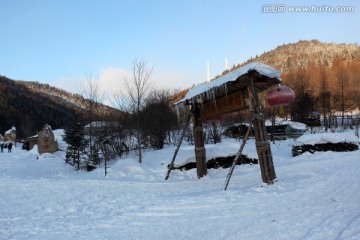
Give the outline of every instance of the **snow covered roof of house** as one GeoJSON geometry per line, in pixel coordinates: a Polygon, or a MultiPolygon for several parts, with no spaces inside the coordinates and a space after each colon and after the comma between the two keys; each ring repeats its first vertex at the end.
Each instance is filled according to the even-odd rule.
{"type": "Polygon", "coordinates": [[[116,122],[99,121],[94,121],[90,123],[85,126],[85,128],[91,128],[89,127],[100,128],[112,126],[120,126],[120,123],[116,122]]]}
{"type": "Polygon", "coordinates": [[[95,127],[97,128],[104,127],[106,126],[106,122],[104,121],[95,121],[90,123],[86,125],[85,124],[85,128],[95,127]]]}
{"type": "Polygon", "coordinates": [[[234,70],[212,81],[197,85],[188,92],[185,97],[175,104],[183,103],[187,100],[190,100],[198,97],[206,101],[212,99],[216,95],[219,90],[225,95],[230,91],[234,92],[234,89],[229,89],[229,84],[239,81],[240,82],[244,81],[244,83],[236,86],[238,91],[238,88],[244,88],[248,82],[246,80],[248,76],[254,71],[258,73],[255,80],[255,86],[258,90],[262,91],[267,89],[273,85],[280,83],[283,80],[279,77],[281,73],[277,70],[268,65],[262,64],[263,63],[254,62],[234,70]],[[267,81],[267,85],[263,83],[267,81]],[[258,85],[256,79],[258,80],[258,85]]]}
{"type": "Polygon", "coordinates": [[[13,133],[12,132],[16,129],[12,129],[14,128],[7,130],[5,133],[5,135],[9,135],[13,133]]]}
{"type": "MultiPolygon", "coordinates": [[[[279,121],[275,122],[275,125],[287,125],[294,129],[301,130],[305,131],[307,129],[307,125],[303,123],[292,121],[288,121],[282,120],[284,121],[279,121]]],[[[265,126],[272,126],[272,121],[270,120],[266,120],[265,122],[265,126]]]]}

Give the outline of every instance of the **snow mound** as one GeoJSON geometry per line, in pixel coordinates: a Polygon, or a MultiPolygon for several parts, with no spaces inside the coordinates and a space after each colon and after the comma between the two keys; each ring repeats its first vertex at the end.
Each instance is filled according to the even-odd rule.
{"type": "Polygon", "coordinates": [[[350,134],[346,132],[342,133],[331,133],[313,134],[309,134],[303,135],[296,140],[296,144],[294,145],[302,145],[307,144],[312,145],[317,144],[332,143],[336,143],[345,142],[350,143],[359,144],[359,140],[354,134],[350,134]]]}

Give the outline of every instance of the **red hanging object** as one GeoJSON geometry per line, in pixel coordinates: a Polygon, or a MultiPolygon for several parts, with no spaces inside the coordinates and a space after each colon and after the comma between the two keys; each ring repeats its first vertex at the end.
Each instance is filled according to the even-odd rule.
{"type": "Polygon", "coordinates": [[[295,97],[295,93],[290,87],[280,85],[273,88],[268,92],[266,100],[267,104],[271,106],[271,107],[286,106],[290,104],[294,101],[295,97]]]}

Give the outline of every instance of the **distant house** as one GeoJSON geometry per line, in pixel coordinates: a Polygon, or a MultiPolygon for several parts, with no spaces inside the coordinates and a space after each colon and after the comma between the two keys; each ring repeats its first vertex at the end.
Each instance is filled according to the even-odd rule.
{"type": "Polygon", "coordinates": [[[273,127],[271,121],[267,120],[265,123],[267,131],[269,135],[274,134],[274,137],[279,139],[290,138],[296,138],[302,135],[303,135],[307,128],[307,125],[303,123],[291,121],[287,121],[283,120],[284,121],[275,122],[275,124],[273,127]]]}
{"type": "Polygon", "coordinates": [[[115,129],[121,127],[120,123],[114,122],[98,121],[94,121],[84,126],[84,133],[85,135],[89,135],[90,133],[90,127],[91,129],[92,134],[96,135],[97,134],[102,133],[107,129],[115,129]]]}
{"type": "Polygon", "coordinates": [[[13,124],[12,128],[6,131],[2,140],[4,142],[11,142],[15,143],[16,141],[16,129],[14,125],[13,124]]]}
{"type": "Polygon", "coordinates": [[[31,150],[34,146],[35,145],[37,144],[38,135],[33,135],[35,136],[28,137],[25,143],[24,142],[24,146],[23,149],[26,150],[31,150]]]}
{"type": "MultiPolygon", "coordinates": [[[[275,139],[296,138],[300,136],[306,131],[307,127],[307,125],[302,123],[291,121],[282,121],[276,122],[274,126],[272,126],[272,122],[270,120],[266,120],[268,121],[265,121],[266,131],[270,137],[273,133],[275,139]]],[[[243,137],[248,129],[250,124],[246,123],[239,123],[233,125],[224,131],[224,135],[235,138],[243,137]]],[[[252,129],[251,134],[252,137],[254,134],[254,129],[252,129]]]]}
{"type": "Polygon", "coordinates": [[[106,122],[104,121],[95,121],[93,122],[92,122],[84,126],[84,134],[89,135],[90,133],[90,128],[93,134],[94,133],[95,133],[100,131],[105,128],[106,124],[106,122]]]}
{"type": "Polygon", "coordinates": [[[293,120],[298,122],[306,124],[308,126],[321,126],[320,113],[318,112],[309,112],[311,113],[301,114],[296,114],[293,116],[293,120]]]}

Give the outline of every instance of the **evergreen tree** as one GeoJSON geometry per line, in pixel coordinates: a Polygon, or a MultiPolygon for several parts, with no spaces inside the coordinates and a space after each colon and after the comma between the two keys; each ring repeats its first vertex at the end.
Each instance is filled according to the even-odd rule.
{"type": "Polygon", "coordinates": [[[65,135],[64,139],[68,144],[68,146],[66,154],[66,163],[70,164],[71,165],[76,166],[77,170],[81,169],[80,168],[80,164],[84,158],[84,151],[86,147],[87,143],[87,141],[84,136],[84,131],[83,126],[79,123],[77,123],[68,128],[65,131],[65,135]]]}
{"type": "Polygon", "coordinates": [[[161,149],[163,148],[169,131],[176,128],[177,122],[177,118],[175,112],[171,109],[170,104],[171,94],[166,90],[161,90],[157,91],[153,91],[147,100],[144,109],[140,112],[140,116],[142,129],[143,139],[146,139],[148,144],[155,149],[161,149]]]}

